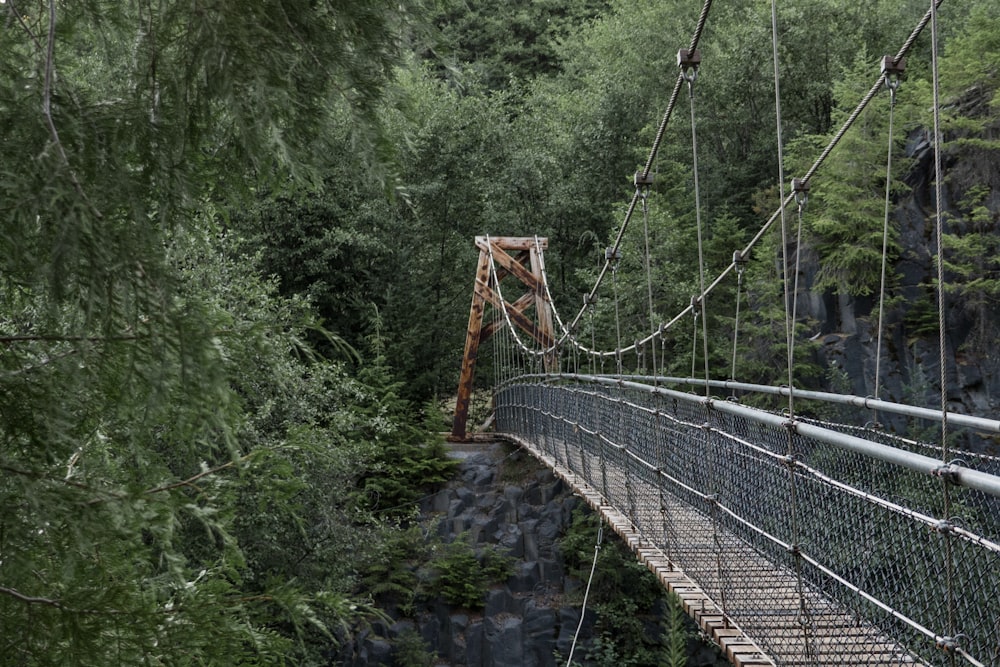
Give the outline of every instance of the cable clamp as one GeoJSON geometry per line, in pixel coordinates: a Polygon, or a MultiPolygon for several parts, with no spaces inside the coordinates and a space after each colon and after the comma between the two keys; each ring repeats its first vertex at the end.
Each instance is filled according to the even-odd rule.
{"type": "Polygon", "coordinates": [[[893,56],[887,55],[882,58],[881,65],[881,71],[885,85],[890,91],[895,92],[903,78],[905,77],[906,59],[901,57],[898,61],[895,61],[893,56]]]}
{"type": "Polygon", "coordinates": [[[585,306],[592,306],[596,304],[598,300],[597,294],[588,294],[583,295],[583,302],[585,306]]]}
{"type": "Polygon", "coordinates": [[[961,648],[961,638],[969,639],[966,635],[959,633],[953,637],[949,636],[941,636],[937,638],[935,642],[937,647],[938,648],[946,653],[953,653],[961,648]]]}
{"type": "Polygon", "coordinates": [[[781,424],[785,429],[791,433],[795,433],[797,430],[797,422],[793,419],[787,419],[781,424]]]}
{"type": "Polygon", "coordinates": [[[946,482],[952,484],[958,484],[958,478],[959,472],[957,467],[953,462],[936,468],[931,471],[932,476],[940,478],[946,482]]]}
{"type": "Polygon", "coordinates": [[[800,209],[805,207],[809,197],[810,183],[808,180],[797,178],[792,178],[792,187],[795,200],[800,209]]]}
{"type": "Polygon", "coordinates": [[[653,172],[647,173],[640,171],[636,171],[634,177],[634,184],[636,188],[647,188],[653,185],[654,181],[654,176],[653,172]]]}
{"type": "Polygon", "coordinates": [[[621,258],[621,249],[617,247],[609,247],[605,249],[605,260],[609,262],[618,262],[621,258]]]}
{"type": "Polygon", "coordinates": [[[701,61],[701,55],[699,50],[680,49],[677,54],[677,63],[679,68],[681,68],[683,77],[689,84],[694,82],[697,78],[697,74],[701,61]]]}
{"type": "Polygon", "coordinates": [[[788,468],[793,468],[797,465],[798,461],[796,457],[792,455],[786,455],[781,458],[783,462],[788,468]]]}
{"type": "Polygon", "coordinates": [[[933,530],[942,534],[947,535],[953,531],[955,527],[951,521],[946,519],[942,519],[937,522],[934,527],[933,530]]]}
{"type": "Polygon", "coordinates": [[[739,274],[742,274],[744,271],[748,262],[747,258],[743,254],[740,250],[736,250],[733,254],[732,262],[736,269],[739,274]]]}
{"type": "Polygon", "coordinates": [[[718,494],[706,494],[704,499],[708,502],[713,503],[718,503],[719,498],[718,494]]]}

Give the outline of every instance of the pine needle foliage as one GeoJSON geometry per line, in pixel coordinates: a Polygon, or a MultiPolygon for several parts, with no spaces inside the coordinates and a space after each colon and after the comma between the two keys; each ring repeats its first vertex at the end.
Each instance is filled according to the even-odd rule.
{"type": "Polygon", "coordinates": [[[322,128],[327,122],[350,120],[358,152],[378,151],[378,127],[374,110],[396,61],[414,3],[383,0],[322,3],[300,1],[32,2],[10,0],[0,5],[0,201],[0,507],[0,665],[218,664],[283,664],[292,655],[309,665],[311,637],[340,637],[366,609],[318,571],[317,560],[355,547],[342,534],[350,508],[333,502],[363,466],[364,450],[335,436],[340,425],[364,419],[348,407],[366,401],[365,389],[346,381],[342,369],[310,359],[301,339],[311,325],[304,302],[277,298],[271,286],[252,277],[253,258],[227,262],[213,250],[224,242],[208,219],[268,183],[315,182],[331,158],[322,128]],[[303,544],[294,561],[286,549],[298,539],[303,544]]]}

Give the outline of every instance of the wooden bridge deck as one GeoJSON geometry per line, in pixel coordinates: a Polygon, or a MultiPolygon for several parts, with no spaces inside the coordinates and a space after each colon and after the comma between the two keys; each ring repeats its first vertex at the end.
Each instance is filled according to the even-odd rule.
{"type": "MultiPolygon", "coordinates": [[[[679,596],[685,610],[701,627],[720,647],[735,666],[777,665],[827,667],[854,665],[909,667],[920,664],[898,644],[873,627],[858,620],[816,590],[806,587],[800,597],[795,572],[771,562],[736,536],[714,528],[709,518],[671,495],[663,495],[669,522],[662,522],[659,491],[638,480],[630,479],[636,498],[658,498],[656,503],[636,503],[637,523],[645,525],[667,524],[659,535],[643,535],[626,515],[608,503],[599,490],[534,445],[516,437],[500,434],[531,453],[575,489],[603,517],[669,591],[679,596]],[[685,563],[699,563],[697,571],[682,571],[659,545],[672,544],[685,563]],[[740,627],[728,620],[724,608],[730,618],[752,619],[753,627],[740,627]],[[724,561],[715,557],[720,550],[726,554],[724,561]]],[[[579,470],[599,470],[599,461],[571,448],[571,465],[579,470]]],[[[622,476],[608,470],[607,475],[619,477],[616,483],[623,486],[622,476]]]]}

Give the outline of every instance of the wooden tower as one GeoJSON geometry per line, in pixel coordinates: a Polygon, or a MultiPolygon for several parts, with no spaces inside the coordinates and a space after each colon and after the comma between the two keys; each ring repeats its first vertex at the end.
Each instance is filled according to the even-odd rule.
{"type": "Polygon", "coordinates": [[[480,345],[492,335],[501,324],[493,323],[482,325],[487,302],[495,308],[506,308],[512,323],[527,334],[541,347],[548,348],[554,343],[551,305],[548,300],[544,284],[544,265],[543,250],[547,248],[547,239],[531,237],[496,237],[476,236],[475,243],[480,250],[458,391],[451,441],[463,441],[466,437],[466,427],[476,362],[480,345]],[[491,285],[491,256],[496,265],[496,279],[500,281],[511,275],[527,287],[527,291],[514,302],[505,302],[491,285]],[[531,318],[527,313],[534,306],[535,318],[531,318]]]}

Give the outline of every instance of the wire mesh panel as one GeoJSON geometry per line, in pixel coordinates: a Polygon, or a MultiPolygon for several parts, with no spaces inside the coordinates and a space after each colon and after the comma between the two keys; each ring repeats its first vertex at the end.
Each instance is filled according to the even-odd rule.
{"type": "MultiPolygon", "coordinates": [[[[657,546],[710,596],[729,618],[757,641],[779,665],[1000,664],[1000,518],[992,481],[964,489],[953,466],[924,469],[928,446],[876,431],[811,422],[812,430],[783,417],[732,404],[612,379],[589,381],[552,376],[546,381],[508,384],[495,394],[497,430],[532,442],[603,495],[606,502],[627,517],[646,542],[657,546]]],[[[964,453],[962,462],[990,475],[999,468],[994,458],[964,453]]]]}

